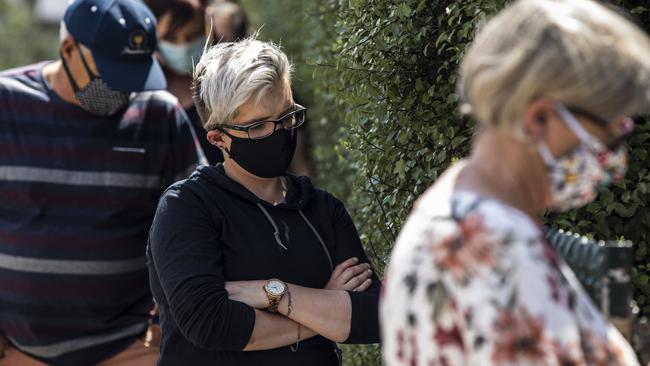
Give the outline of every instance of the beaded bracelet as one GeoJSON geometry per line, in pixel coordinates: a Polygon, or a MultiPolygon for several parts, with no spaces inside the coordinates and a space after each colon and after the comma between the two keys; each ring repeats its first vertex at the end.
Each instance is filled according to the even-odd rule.
{"type": "Polygon", "coordinates": [[[287,293],[286,293],[288,301],[288,310],[286,314],[286,317],[289,317],[292,312],[293,308],[292,298],[291,295],[291,291],[287,290],[287,293]]]}

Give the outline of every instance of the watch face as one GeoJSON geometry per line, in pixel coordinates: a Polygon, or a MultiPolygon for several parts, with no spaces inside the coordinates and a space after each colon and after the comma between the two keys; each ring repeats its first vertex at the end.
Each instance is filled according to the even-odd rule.
{"type": "Polygon", "coordinates": [[[285,287],[283,283],[277,280],[270,280],[266,285],[266,289],[272,294],[278,296],[284,293],[285,289],[285,287]]]}

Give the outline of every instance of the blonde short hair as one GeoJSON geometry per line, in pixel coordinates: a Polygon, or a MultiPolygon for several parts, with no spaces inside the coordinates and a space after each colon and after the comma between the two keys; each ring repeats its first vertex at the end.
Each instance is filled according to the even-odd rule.
{"type": "Polygon", "coordinates": [[[199,114],[207,131],[215,129],[218,125],[230,122],[236,115],[239,108],[252,97],[259,99],[281,82],[289,83],[292,67],[286,55],[273,43],[260,41],[253,38],[249,38],[239,42],[229,43],[220,43],[206,50],[195,68],[193,87],[193,98],[199,114]]]}
{"type": "Polygon", "coordinates": [[[501,12],[480,31],[467,52],[461,65],[458,88],[465,112],[469,112],[483,124],[505,128],[520,133],[523,113],[528,104],[537,99],[546,98],[588,111],[607,120],[647,111],[650,98],[650,42],[646,34],[621,15],[591,0],[518,0],[501,12]]]}

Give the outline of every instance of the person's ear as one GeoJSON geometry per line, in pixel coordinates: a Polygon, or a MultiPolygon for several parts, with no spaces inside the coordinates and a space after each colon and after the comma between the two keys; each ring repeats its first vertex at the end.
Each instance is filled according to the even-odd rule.
{"type": "Polygon", "coordinates": [[[549,121],[555,117],[555,103],[548,99],[539,99],[529,103],[524,110],[523,121],[523,131],[526,136],[533,141],[539,141],[543,140],[547,137],[549,126],[549,121]]]}
{"type": "Polygon", "coordinates": [[[225,134],[221,131],[216,129],[207,132],[207,136],[206,137],[209,142],[213,145],[223,150],[226,146],[224,139],[225,134]]]}
{"type": "Polygon", "coordinates": [[[72,39],[68,38],[66,38],[61,42],[60,49],[61,57],[64,57],[68,63],[69,63],[73,54],[75,51],[76,47],[75,43],[72,39]]]}

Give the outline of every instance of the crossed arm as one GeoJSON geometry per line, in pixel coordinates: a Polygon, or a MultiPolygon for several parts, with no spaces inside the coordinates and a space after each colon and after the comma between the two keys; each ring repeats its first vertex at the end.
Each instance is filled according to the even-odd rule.
{"type": "Polygon", "coordinates": [[[336,266],[328,283],[324,289],[313,289],[292,284],[288,284],[288,290],[291,294],[292,310],[288,317],[289,309],[289,296],[285,294],[280,303],[277,313],[271,313],[263,310],[269,306],[268,299],[263,289],[266,280],[226,282],[226,289],[231,300],[243,302],[255,309],[255,325],[245,351],[263,350],[281,347],[296,343],[298,336],[298,326],[300,325],[300,339],[303,340],[319,334],[333,341],[342,342],[346,340],[350,332],[352,308],[350,298],[347,291],[366,291],[372,284],[372,271],[367,263],[358,264],[358,258],[351,258],[336,266]]]}

